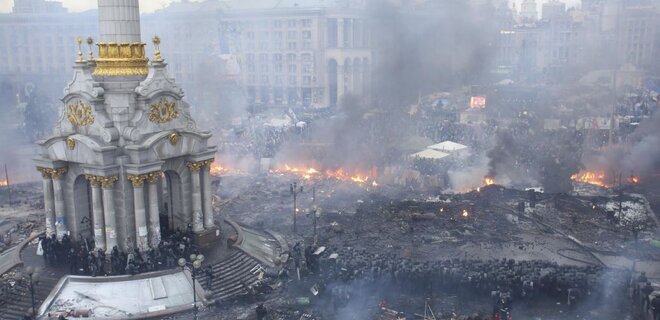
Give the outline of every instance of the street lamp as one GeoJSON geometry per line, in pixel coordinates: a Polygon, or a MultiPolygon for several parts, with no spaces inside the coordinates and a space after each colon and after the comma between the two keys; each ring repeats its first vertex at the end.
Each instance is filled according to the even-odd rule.
{"type": "Polygon", "coordinates": [[[201,266],[201,265],[204,260],[204,256],[201,254],[197,255],[195,254],[191,254],[188,261],[184,258],[179,258],[178,263],[182,270],[188,270],[191,272],[193,287],[193,307],[194,319],[196,320],[198,311],[196,299],[196,291],[195,284],[197,268],[198,270],[201,266]]]}
{"type": "Polygon", "coordinates": [[[297,194],[303,192],[303,187],[301,186],[298,187],[297,182],[293,182],[290,186],[290,191],[293,196],[293,232],[295,233],[297,230],[297,194]]]}
{"type": "Polygon", "coordinates": [[[321,214],[321,210],[322,211],[320,207],[316,205],[313,205],[311,211],[312,216],[313,214],[313,228],[314,234],[313,232],[314,245],[316,245],[317,241],[317,219],[320,218],[321,214]]]}
{"type": "MultiPolygon", "coordinates": [[[[40,269],[32,267],[33,266],[29,266],[25,268],[25,273],[29,281],[29,290],[31,295],[32,317],[36,319],[36,312],[35,293],[35,289],[34,287],[35,283],[38,284],[40,275],[40,269]]],[[[22,278],[22,274],[17,271],[16,276],[17,280],[22,278]]]]}

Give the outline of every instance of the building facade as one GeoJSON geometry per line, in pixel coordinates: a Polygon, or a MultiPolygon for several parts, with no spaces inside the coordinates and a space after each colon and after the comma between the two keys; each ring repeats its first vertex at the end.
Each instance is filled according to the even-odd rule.
{"type": "Polygon", "coordinates": [[[99,50],[90,50],[82,46],[82,39],[78,40],[77,56],[73,68],[73,79],[64,89],[63,105],[53,134],[50,138],[37,142],[41,152],[35,160],[38,172],[42,172],[47,233],[59,237],[69,234],[75,239],[93,238],[96,248],[110,250],[116,245],[123,250],[138,248],[142,250],[156,247],[164,230],[187,227],[189,223],[199,239],[218,234],[211,205],[210,165],[217,149],[207,144],[211,133],[198,129],[190,113],[190,106],[182,99],[183,92],[175,80],[168,75],[165,61],[161,57],[159,47],[160,39],[154,38],[154,56],[149,62],[141,36],[138,0],[99,0],[99,42],[94,44],[90,37],[86,43],[99,50]]]}
{"type": "Polygon", "coordinates": [[[346,2],[342,5],[326,5],[321,1],[307,5],[286,1],[273,1],[272,6],[248,7],[234,6],[223,11],[220,17],[220,30],[223,48],[226,53],[236,56],[240,70],[238,74],[247,91],[249,103],[273,105],[335,105],[347,94],[363,94],[368,92],[371,66],[370,36],[371,30],[361,5],[346,2]]]}

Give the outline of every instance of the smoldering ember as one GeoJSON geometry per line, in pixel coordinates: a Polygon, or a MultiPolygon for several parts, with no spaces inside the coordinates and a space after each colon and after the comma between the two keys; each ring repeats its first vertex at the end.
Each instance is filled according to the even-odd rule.
{"type": "Polygon", "coordinates": [[[0,140],[0,319],[123,319],[366,320],[404,319],[537,320],[589,319],[608,320],[660,320],[660,2],[656,0],[161,0],[1,0],[0,6],[0,140]]]}

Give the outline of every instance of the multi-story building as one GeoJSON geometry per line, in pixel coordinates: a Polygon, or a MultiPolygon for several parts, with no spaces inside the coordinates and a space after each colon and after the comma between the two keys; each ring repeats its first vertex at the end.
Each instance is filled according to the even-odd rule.
{"type": "MultiPolygon", "coordinates": [[[[71,57],[76,55],[77,50],[76,37],[96,36],[98,30],[95,12],[73,13],[68,13],[61,6],[60,2],[49,2],[42,0],[15,0],[12,13],[0,14],[0,81],[20,86],[21,82],[35,82],[41,86],[40,92],[61,94],[61,87],[67,82],[66,75],[73,65],[71,57]]],[[[88,48],[84,47],[83,51],[87,54],[88,48]]]]}
{"type": "Polygon", "coordinates": [[[363,4],[347,1],[332,2],[324,1],[267,1],[268,5],[235,2],[233,6],[221,12],[220,25],[224,52],[236,56],[240,69],[237,73],[246,89],[249,102],[270,105],[335,105],[347,94],[368,93],[371,61],[369,24],[362,8],[363,4]]]}

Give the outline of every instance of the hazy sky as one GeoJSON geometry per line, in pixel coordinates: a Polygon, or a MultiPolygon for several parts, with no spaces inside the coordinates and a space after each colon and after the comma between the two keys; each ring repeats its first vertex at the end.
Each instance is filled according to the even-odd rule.
{"type": "MultiPolygon", "coordinates": [[[[97,0],[60,0],[63,4],[63,5],[71,11],[84,11],[90,9],[96,8],[97,4],[97,0]]],[[[181,0],[140,0],[140,8],[142,12],[152,12],[172,2],[177,2],[181,0]]],[[[10,12],[13,5],[13,0],[0,0],[0,12],[10,12]]],[[[193,1],[201,1],[199,0],[190,0],[193,1]]]]}
{"type": "MultiPolygon", "coordinates": [[[[64,6],[66,7],[71,11],[82,11],[94,8],[97,6],[97,0],[61,0],[64,6]]],[[[163,7],[172,2],[177,2],[182,0],[140,0],[140,8],[142,12],[153,12],[153,11],[163,7]]],[[[0,0],[0,12],[10,12],[13,5],[13,0],[0,0]]],[[[569,7],[579,5],[580,0],[562,0],[567,3],[569,7]]],[[[510,2],[516,2],[519,9],[521,1],[523,0],[510,0],[510,2]]],[[[549,1],[550,0],[537,0],[539,7],[539,12],[541,3],[549,1]]],[[[202,0],[189,0],[192,1],[204,1],[202,0]]],[[[249,1],[251,0],[244,0],[249,1]]]]}

